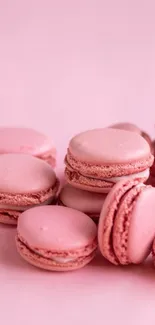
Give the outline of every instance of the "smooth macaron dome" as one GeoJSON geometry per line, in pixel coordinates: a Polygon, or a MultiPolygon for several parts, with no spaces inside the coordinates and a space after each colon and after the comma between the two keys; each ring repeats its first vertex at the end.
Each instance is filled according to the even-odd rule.
{"type": "Polygon", "coordinates": [[[76,210],[59,206],[45,206],[28,210],[21,214],[18,221],[16,242],[18,251],[24,259],[33,265],[47,270],[64,271],[77,269],[82,267],[90,262],[94,256],[97,246],[97,229],[95,223],[88,216],[81,212],[76,210]]]}
{"type": "Polygon", "coordinates": [[[87,191],[82,190],[74,187],[69,184],[66,184],[62,189],[59,196],[58,203],[60,205],[61,205],[75,209],[85,213],[94,219],[94,220],[99,218],[100,213],[105,199],[106,198],[106,194],[102,193],[98,193],[87,191]]]}
{"type": "Polygon", "coordinates": [[[96,129],[87,131],[79,134],[71,139],[65,160],[66,166],[65,174],[66,176],[67,182],[74,186],[91,191],[102,192],[107,192],[111,189],[113,185],[123,177],[137,178],[146,181],[149,176],[149,169],[153,162],[154,158],[150,151],[150,147],[146,141],[138,134],[133,132],[110,128],[105,128],[103,129],[96,129]]]}
{"type": "Polygon", "coordinates": [[[150,186],[147,186],[134,180],[125,181],[121,181],[115,185],[105,200],[100,216],[98,230],[98,239],[100,250],[103,256],[112,263],[118,265],[118,264],[125,265],[133,263],[134,264],[142,263],[150,253],[152,244],[155,234],[155,220],[154,216],[155,206],[155,189],[150,186]]]}
{"type": "Polygon", "coordinates": [[[51,166],[44,161],[30,155],[22,154],[2,154],[0,157],[0,222],[16,224],[19,214],[23,211],[36,205],[45,204],[50,204],[55,197],[58,191],[59,186],[59,182],[51,166]]]}
{"type": "Polygon", "coordinates": [[[22,127],[0,127],[0,154],[9,153],[20,153],[29,154],[39,158],[42,159],[47,162],[53,167],[55,167],[56,161],[56,150],[54,145],[51,140],[47,136],[36,130],[30,128],[22,127]]]}

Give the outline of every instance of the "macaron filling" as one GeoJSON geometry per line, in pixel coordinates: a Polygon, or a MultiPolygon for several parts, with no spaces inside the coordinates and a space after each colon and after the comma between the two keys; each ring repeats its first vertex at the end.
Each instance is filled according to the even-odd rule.
{"type": "Polygon", "coordinates": [[[143,171],[138,173],[134,173],[129,175],[126,175],[118,177],[114,177],[107,179],[108,178],[104,178],[102,179],[108,182],[109,181],[115,183],[116,183],[123,179],[143,179],[147,180],[149,177],[150,173],[150,169],[148,167],[147,169],[143,171]]]}
{"type": "Polygon", "coordinates": [[[95,181],[96,180],[104,181],[107,182],[112,183],[116,183],[124,178],[124,179],[133,178],[139,179],[143,179],[147,180],[149,177],[150,173],[150,169],[148,167],[146,170],[136,173],[125,175],[115,177],[111,177],[107,178],[108,177],[99,178],[97,175],[95,178],[89,175],[90,176],[83,175],[78,172],[73,170],[73,169],[71,170],[67,168],[67,174],[69,175],[73,175],[74,177],[74,173],[77,179],[78,177],[78,175],[83,177],[83,179],[85,178],[89,178],[91,181],[91,179],[95,181]]]}
{"type": "Polygon", "coordinates": [[[75,184],[77,187],[80,183],[80,185],[87,186],[93,189],[93,188],[97,188],[102,190],[101,191],[105,190],[105,193],[107,189],[107,192],[112,188],[114,184],[123,179],[137,179],[141,181],[141,182],[145,182],[149,177],[149,168],[148,168],[145,170],[138,173],[134,173],[129,175],[123,175],[119,177],[104,178],[100,179],[98,177],[94,178],[89,176],[85,176],[76,171],[72,169],[72,170],[67,167],[65,171],[65,173],[67,180],[70,184],[75,184]]]}
{"type": "Polygon", "coordinates": [[[97,238],[95,238],[93,242],[89,245],[85,247],[77,252],[76,253],[71,251],[69,252],[53,252],[49,250],[33,248],[29,246],[23,238],[22,238],[18,233],[16,237],[17,247],[19,247],[20,252],[22,250],[24,255],[31,255],[32,258],[41,259],[39,260],[45,262],[54,266],[64,265],[68,265],[69,266],[78,263],[79,265],[80,261],[82,263],[85,259],[92,258],[92,257],[95,253],[97,248],[97,238]]]}
{"type": "Polygon", "coordinates": [[[94,178],[98,177],[99,179],[116,177],[121,176],[126,176],[130,174],[134,174],[136,170],[137,173],[141,172],[152,166],[154,159],[153,155],[150,152],[149,156],[139,160],[126,163],[118,164],[111,164],[107,165],[101,164],[97,164],[87,163],[79,160],[74,157],[68,149],[68,152],[65,158],[65,162],[66,166],[67,169],[88,177],[94,177],[94,178]]]}

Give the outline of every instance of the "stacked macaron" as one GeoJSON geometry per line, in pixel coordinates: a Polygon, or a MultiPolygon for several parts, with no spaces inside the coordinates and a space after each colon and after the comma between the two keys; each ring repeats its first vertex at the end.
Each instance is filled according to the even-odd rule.
{"type": "Polygon", "coordinates": [[[55,148],[48,137],[41,133],[32,129],[13,127],[1,127],[0,130],[0,223],[13,224],[17,224],[17,220],[21,212],[34,206],[51,204],[55,200],[58,193],[59,183],[55,173],[52,168],[55,167],[56,161],[56,152],[55,148]]]}
{"type": "Polygon", "coordinates": [[[64,271],[78,269],[89,263],[94,257],[97,247],[97,229],[95,223],[85,214],[79,211],[63,207],[53,206],[56,202],[59,189],[59,181],[52,167],[55,167],[56,163],[55,149],[48,137],[34,130],[25,128],[0,128],[0,223],[12,225],[17,225],[17,230],[16,243],[19,254],[27,261],[31,264],[43,269],[57,271],[64,271]]]}
{"type": "Polygon", "coordinates": [[[66,165],[65,173],[67,182],[73,186],[85,190],[101,193],[108,193],[119,180],[131,178],[144,182],[149,178],[149,170],[153,162],[154,158],[151,152],[150,147],[143,137],[136,133],[124,130],[109,128],[105,128],[103,129],[96,129],[87,131],[77,135],[70,141],[68,150],[65,161],[66,165]]]}
{"type": "Polygon", "coordinates": [[[71,139],[65,159],[66,168],[65,169],[65,175],[67,183],[60,193],[59,204],[69,207],[74,208],[86,213],[91,217],[97,221],[104,201],[109,192],[117,182],[123,179],[136,179],[144,183],[149,178],[149,169],[153,162],[153,157],[148,142],[142,137],[138,128],[129,124],[120,124],[109,128],[97,129],[86,131],[77,135],[71,139]]]}

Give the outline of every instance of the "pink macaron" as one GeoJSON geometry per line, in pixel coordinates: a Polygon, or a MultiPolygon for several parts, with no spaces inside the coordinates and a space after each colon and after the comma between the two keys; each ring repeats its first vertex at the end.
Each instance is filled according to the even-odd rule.
{"type": "Polygon", "coordinates": [[[108,194],[85,191],[74,187],[69,184],[66,184],[62,189],[59,196],[58,203],[60,205],[75,209],[80,211],[83,212],[89,216],[96,222],[98,222],[99,216],[104,202],[107,195],[108,194]]]}
{"type": "Polygon", "coordinates": [[[142,136],[149,144],[151,148],[151,150],[153,149],[152,146],[152,141],[150,137],[146,132],[142,130],[138,127],[135,124],[126,122],[121,122],[123,123],[117,123],[110,126],[110,128],[119,129],[125,130],[129,131],[134,132],[142,136]]]}
{"type": "Polygon", "coordinates": [[[35,130],[29,128],[11,127],[0,127],[0,154],[9,153],[20,153],[29,154],[33,156],[37,157],[47,162],[53,167],[55,167],[56,163],[56,150],[54,145],[50,139],[45,135],[35,130]]]}
{"type": "Polygon", "coordinates": [[[152,249],[152,254],[154,266],[155,266],[155,237],[153,242],[152,249]]]}
{"type": "Polygon", "coordinates": [[[155,236],[155,190],[152,186],[147,186],[134,180],[130,180],[126,181],[121,181],[115,185],[107,197],[105,201],[101,212],[98,229],[98,239],[100,250],[103,256],[112,263],[118,265],[118,264],[125,265],[132,263],[137,264],[142,263],[150,253],[153,240],[155,236]]]}
{"type": "Polygon", "coordinates": [[[84,132],[77,135],[70,140],[68,151],[65,159],[66,167],[65,173],[67,182],[76,187],[85,190],[96,192],[106,193],[110,191],[114,184],[124,178],[128,179],[129,178],[138,179],[145,183],[149,176],[149,168],[153,163],[154,158],[150,151],[150,147],[147,142],[138,134],[133,132],[110,128],[106,128],[104,129],[95,129],[84,132]]]}
{"type": "Polygon", "coordinates": [[[82,267],[89,263],[93,258],[95,254],[97,246],[97,229],[95,223],[88,216],[81,212],[73,209],[57,206],[44,206],[36,208],[28,210],[21,214],[18,221],[16,243],[18,252],[26,261],[35,266],[46,270],[55,271],[68,271],[77,269],[82,267]]]}
{"type": "MultiPolygon", "coordinates": [[[[147,184],[152,185],[154,188],[155,186],[155,160],[154,162],[150,169],[150,176],[147,182],[147,184]]],[[[153,141],[152,143],[153,153],[155,157],[155,141],[153,141]]]]}
{"type": "Polygon", "coordinates": [[[0,156],[0,222],[8,224],[16,224],[19,215],[23,211],[34,206],[45,204],[51,204],[55,198],[57,194],[59,186],[59,182],[52,168],[49,164],[42,160],[27,154],[4,154],[0,156]]]}

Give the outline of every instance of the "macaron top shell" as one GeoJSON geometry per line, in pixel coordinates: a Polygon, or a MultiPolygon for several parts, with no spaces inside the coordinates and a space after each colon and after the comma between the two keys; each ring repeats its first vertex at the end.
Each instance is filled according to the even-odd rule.
{"type": "Polygon", "coordinates": [[[65,185],[60,194],[60,196],[59,198],[62,204],[68,207],[76,209],[82,211],[86,213],[100,213],[104,201],[106,197],[106,194],[96,193],[91,192],[79,189],[78,189],[67,184],[68,185],[65,185]]]}
{"type": "Polygon", "coordinates": [[[30,155],[22,154],[4,154],[0,156],[0,193],[17,193],[19,194],[34,193],[46,190],[53,186],[56,182],[56,176],[51,166],[42,160],[37,158],[30,155]]]}
{"type": "Polygon", "coordinates": [[[95,223],[88,216],[81,212],[76,210],[59,206],[43,206],[41,207],[33,208],[26,211],[20,215],[18,222],[18,226],[17,230],[20,237],[31,247],[39,249],[43,249],[58,252],[72,250],[76,249],[80,249],[92,243],[96,238],[97,233],[97,229],[95,223]]]}
{"type": "Polygon", "coordinates": [[[133,132],[116,129],[110,128],[105,128],[103,129],[97,129],[91,130],[81,133],[77,135],[70,141],[69,148],[69,152],[74,158],[87,163],[92,163],[101,165],[114,164],[123,164],[140,160],[148,159],[150,156],[150,148],[147,142],[138,134],[133,132]]]}
{"type": "MultiPolygon", "coordinates": [[[[45,135],[37,131],[30,128],[10,127],[0,127],[0,153],[23,153],[30,154],[35,156],[39,156],[49,151],[54,147],[51,140],[45,135]]],[[[53,153],[54,155],[54,150],[53,153]]]]}

